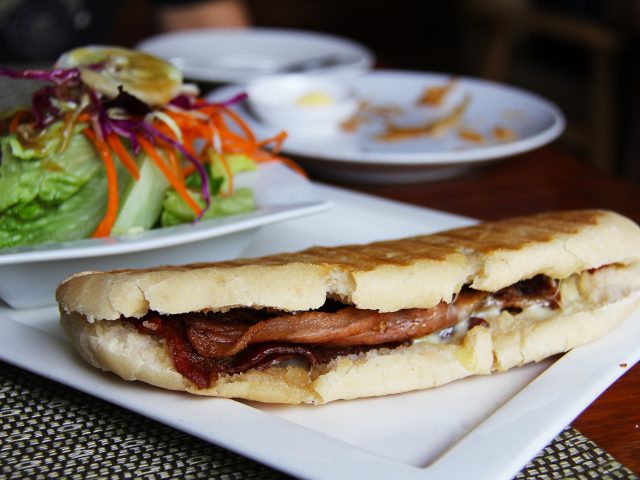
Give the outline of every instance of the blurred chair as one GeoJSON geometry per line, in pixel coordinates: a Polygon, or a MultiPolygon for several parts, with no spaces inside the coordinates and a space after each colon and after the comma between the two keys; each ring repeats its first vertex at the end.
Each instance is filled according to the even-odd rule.
{"type": "Polygon", "coordinates": [[[529,1],[499,1],[477,2],[467,0],[466,11],[472,18],[489,24],[490,28],[486,54],[481,70],[484,77],[499,81],[505,81],[513,62],[513,53],[516,42],[523,37],[534,35],[579,46],[587,52],[588,60],[585,102],[588,108],[586,118],[568,118],[568,126],[563,140],[585,151],[594,165],[604,172],[614,172],[616,165],[617,118],[616,75],[616,58],[623,44],[623,35],[595,20],[572,15],[570,11],[543,8],[529,1]]]}

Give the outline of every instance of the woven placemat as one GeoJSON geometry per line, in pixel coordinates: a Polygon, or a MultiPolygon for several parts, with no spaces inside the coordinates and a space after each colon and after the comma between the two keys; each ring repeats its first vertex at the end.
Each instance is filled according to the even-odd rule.
{"type": "MultiPolygon", "coordinates": [[[[248,479],[282,479],[291,478],[242,456],[83,393],[4,363],[0,361],[0,479],[35,479],[140,478],[157,479],[172,478],[195,479],[211,478],[235,480],[248,479]]],[[[571,478],[582,479],[639,479],[633,473],[573,428],[568,427],[515,477],[519,480],[528,479],[546,480],[571,478]]]]}

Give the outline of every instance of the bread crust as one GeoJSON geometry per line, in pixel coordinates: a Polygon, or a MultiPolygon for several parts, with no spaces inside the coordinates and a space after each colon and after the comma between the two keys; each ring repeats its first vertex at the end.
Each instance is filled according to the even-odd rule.
{"type": "Polygon", "coordinates": [[[625,267],[614,267],[570,278],[563,283],[566,300],[562,310],[520,317],[505,312],[486,318],[488,326],[476,326],[468,332],[460,343],[448,344],[418,342],[406,347],[371,350],[363,354],[338,357],[314,373],[301,366],[271,367],[262,371],[252,370],[238,375],[222,375],[211,388],[198,389],[176,371],[162,342],[153,336],[141,334],[132,326],[124,322],[101,321],[89,323],[82,314],[61,312],[61,324],[84,359],[96,367],[113,372],[127,380],[138,380],[167,389],[187,391],[194,394],[250,400],[273,403],[306,403],[321,404],[336,400],[391,394],[433,387],[472,375],[488,374],[542,359],[596,339],[610,330],[640,305],[640,263],[625,267]]]}
{"type": "Polygon", "coordinates": [[[322,404],[333,400],[382,395],[432,387],[474,374],[486,374],[491,372],[492,359],[491,336],[485,329],[472,329],[462,345],[437,345],[422,343],[390,350],[386,349],[372,350],[365,354],[338,357],[325,366],[320,374],[314,376],[303,366],[272,367],[262,371],[252,370],[237,375],[222,375],[211,388],[198,389],[174,369],[169,356],[162,342],[151,336],[138,333],[132,326],[119,322],[87,322],[80,314],[62,316],[62,325],[83,358],[95,367],[112,372],[126,380],[136,380],[167,389],[185,391],[199,395],[252,400],[261,402],[294,404],[303,403],[322,404]]]}
{"type": "Polygon", "coordinates": [[[173,314],[197,311],[223,311],[237,307],[271,307],[291,311],[320,308],[327,297],[336,298],[360,308],[389,312],[407,308],[430,308],[442,301],[449,302],[464,284],[480,290],[494,291],[540,273],[555,278],[565,278],[576,272],[613,263],[627,264],[640,260],[640,228],[630,220],[616,213],[600,210],[582,210],[550,213],[486,223],[425,236],[361,245],[326,248],[315,247],[301,252],[227,262],[112,272],[83,272],[66,279],[58,288],[56,296],[63,312],[83,314],[89,322],[96,320],[116,320],[122,317],[141,317],[151,310],[163,314],[173,314]],[[392,284],[403,288],[389,288],[392,284]]]}

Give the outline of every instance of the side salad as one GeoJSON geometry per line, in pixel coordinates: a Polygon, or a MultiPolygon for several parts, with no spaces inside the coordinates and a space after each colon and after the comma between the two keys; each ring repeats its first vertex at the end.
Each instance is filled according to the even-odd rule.
{"type": "Polygon", "coordinates": [[[183,83],[181,72],[171,64],[148,54],[120,48],[95,46],[76,49],[63,55],[52,70],[24,70],[0,69],[0,75],[17,79],[43,80],[47,83],[33,94],[30,106],[20,106],[0,116],[1,139],[0,188],[0,248],[124,234],[249,211],[255,208],[252,191],[234,187],[234,174],[256,168],[256,162],[288,161],[276,155],[285,135],[284,131],[272,138],[258,140],[244,122],[228,106],[243,99],[241,95],[224,103],[210,103],[199,97],[195,89],[183,83]]]}

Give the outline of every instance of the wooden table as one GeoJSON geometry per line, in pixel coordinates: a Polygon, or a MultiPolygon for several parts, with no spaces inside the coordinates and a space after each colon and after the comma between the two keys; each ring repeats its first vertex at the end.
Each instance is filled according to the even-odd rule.
{"type": "MultiPolygon", "coordinates": [[[[409,185],[366,185],[331,182],[348,188],[401,201],[482,219],[495,219],[508,216],[533,213],[547,210],[581,208],[604,208],[618,211],[640,223],[640,188],[622,180],[606,177],[572,155],[556,147],[551,146],[503,162],[495,163],[462,177],[440,182],[409,185]]],[[[640,364],[637,364],[605,392],[571,424],[634,472],[640,474],[640,364]]]]}

